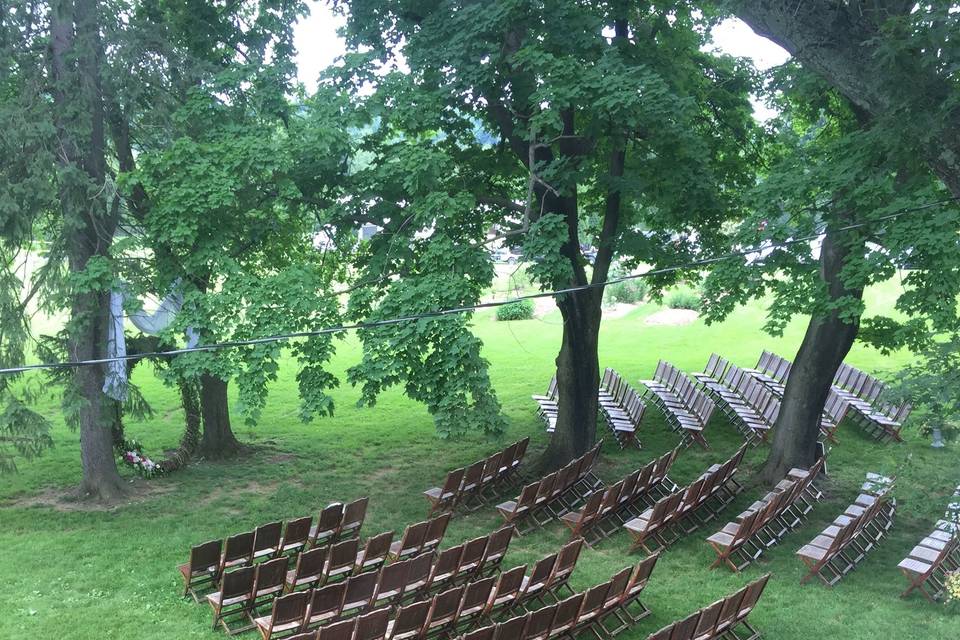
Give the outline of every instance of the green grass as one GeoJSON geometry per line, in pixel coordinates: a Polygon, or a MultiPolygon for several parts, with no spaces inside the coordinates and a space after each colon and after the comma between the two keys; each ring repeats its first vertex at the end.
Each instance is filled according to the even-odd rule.
{"type": "MultiPolygon", "coordinates": [[[[78,434],[61,426],[53,399],[44,411],[56,422],[56,448],[38,461],[22,463],[20,475],[3,477],[0,489],[0,612],[0,638],[141,639],[223,638],[222,633],[210,631],[210,611],[180,597],[177,564],[185,560],[191,544],[251,528],[267,520],[317,512],[326,502],[369,495],[371,500],[365,534],[404,527],[427,513],[421,491],[440,482],[448,469],[476,460],[509,440],[530,434],[532,457],[548,442],[528,397],[545,389],[553,368],[561,327],[559,314],[521,322],[496,322],[490,312],[477,315],[474,328],[484,340],[494,382],[512,426],[502,439],[493,441],[477,436],[449,442],[437,439],[427,411],[396,392],[385,394],[374,409],[357,409],[358,390],[346,386],[335,391],[337,417],[305,425],[297,421],[294,370],[284,367],[258,427],[248,428],[235,416],[235,430],[241,439],[256,446],[255,453],[233,464],[201,462],[171,476],[133,485],[150,493],[109,511],[86,511],[30,505],[38,496],[65,494],[79,480],[78,434]]],[[[947,608],[897,596],[906,585],[895,566],[941,514],[960,475],[956,451],[931,451],[926,440],[908,429],[906,445],[879,445],[844,423],[831,456],[827,499],[817,506],[809,522],[741,575],[708,568],[714,556],[704,541],[722,522],[689,535],[663,555],[643,599],[655,612],[621,638],[638,639],[769,571],[775,575],[751,619],[767,638],[785,640],[817,638],[958,638],[957,620],[947,608]],[[855,571],[832,590],[815,584],[799,586],[803,565],[793,553],[853,500],[866,470],[898,475],[898,512],[892,533],[855,571]]],[[[742,365],[753,365],[762,347],[793,356],[804,326],[799,320],[779,339],[762,335],[763,309],[742,308],[725,323],[707,328],[701,321],[684,327],[646,326],[642,319],[658,308],[649,305],[603,324],[601,365],[617,367],[631,382],[649,375],[660,357],[688,370],[701,369],[713,349],[742,365]]],[[[151,454],[176,445],[183,425],[175,393],[156,380],[147,366],[141,366],[135,378],[158,413],[149,421],[127,423],[128,435],[140,439],[151,454]]],[[[610,482],[677,444],[656,410],[650,410],[641,429],[642,452],[605,447],[598,470],[610,482]]],[[[581,589],[602,581],[638,559],[627,555],[628,540],[622,533],[583,553],[572,583],[581,589]]],[[[673,473],[677,482],[687,483],[710,464],[730,456],[741,441],[730,426],[715,418],[707,433],[713,449],[683,451],[673,473]]],[[[531,562],[556,549],[566,537],[561,524],[513,541],[505,566],[531,562]]],[[[492,507],[454,519],[444,546],[493,530],[500,521],[492,507]]],[[[908,354],[887,357],[858,345],[848,360],[869,370],[894,370],[908,354]]],[[[342,344],[333,366],[340,373],[358,358],[358,345],[352,337],[342,344]]],[[[897,292],[893,284],[868,292],[871,309],[889,309],[897,292]]],[[[750,486],[723,515],[730,517],[755,498],[762,489],[750,486]]],[[[749,453],[745,472],[763,462],[763,448],[749,453]]]]}

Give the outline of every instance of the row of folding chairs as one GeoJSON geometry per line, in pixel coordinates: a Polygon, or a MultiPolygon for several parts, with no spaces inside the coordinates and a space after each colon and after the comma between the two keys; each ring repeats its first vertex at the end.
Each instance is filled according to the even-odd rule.
{"type": "Polygon", "coordinates": [[[535,394],[531,396],[538,406],[538,415],[544,423],[546,428],[547,433],[554,433],[556,424],[559,400],[557,376],[553,375],[544,394],[535,394]]]}
{"type": "Polygon", "coordinates": [[[749,623],[748,616],[755,608],[771,575],[767,574],[757,580],[753,581],[736,592],[709,605],[680,620],[673,623],[648,636],[648,640],[710,640],[724,637],[740,640],[754,640],[761,637],[761,633],[749,623]]]}
{"type": "Polygon", "coordinates": [[[691,484],[659,500],[638,517],[626,522],[624,526],[632,538],[631,553],[641,547],[647,554],[652,553],[651,545],[664,548],[714,518],[743,488],[733,479],[748,445],[743,445],[730,459],[721,464],[715,464],[691,484]]]}
{"type": "Polygon", "coordinates": [[[721,530],[706,539],[718,556],[710,569],[725,565],[737,573],[760,557],[765,551],[779,543],[785,535],[803,523],[815,504],[822,496],[822,492],[813,484],[822,469],[822,459],[808,469],[792,469],[784,480],[780,481],[774,489],[737,516],[736,521],[727,523],[721,530]]]}
{"type": "MultiPolygon", "coordinates": [[[[386,634],[374,637],[401,640],[445,636],[468,629],[494,617],[504,615],[534,601],[542,604],[546,598],[559,602],[558,589],[563,588],[572,593],[568,585],[569,578],[574,569],[581,545],[580,541],[566,545],[562,550],[538,562],[533,573],[526,575],[526,564],[501,573],[498,577],[478,577],[438,593],[431,598],[420,599],[395,609],[373,601],[369,606],[376,606],[375,611],[387,611],[387,623],[378,627],[386,634]],[[547,572],[539,575],[536,570],[540,567],[547,567],[547,572]]],[[[295,627],[299,614],[303,630],[311,616],[310,604],[305,598],[285,596],[290,605],[276,601],[271,617],[257,621],[265,640],[270,640],[274,631],[278,630],[278,622],[295,627]]],[[[348,635],[339,636],[349,627],[342,620],[329,620],[319,628],[319,638],[352,638],[348,635]]]]}
{"type": "Polygon", "coordinates": [[[585,454],[575,459],[559,470],[551,473],[539,480],[524,486],[516,499],[498,504],[497,509],[506,522],[517,525],[519,534],[526,533],[580,507],[589,493],[603,486],[601,480],[592,472],[602,446],[602,440],[585,454]]]}
{"type": "Polygon", "coordinates": [[[467,582],[497,572],[508,549],[512,534],[512,527],[506,527],[493,533],[445,550],[435,556],[432,552],[426,552],[412,558],[396,561],[375,571],[352,575],[342,581],[326,584],[316,580],[305,579],[288,586],[288,594],[274,600],[271,613],[253,620],[265,637],[331,623],[343,618],[352,617],[379,607],[395,607],[405,601],[419,599],[454,584],[467,582]],[[305,586],[306,590],[296,590],[305,586]]]}
{"type": "Polygon", "coordinates": [[[636,435],[645,412],[646,406],[640,394],[617,372],[611,368],[606,368],[602,377],[598,394],[598,406],[609,429],[615,438],[621,450],[630,443],[640,449],[640,443],[636,435]]]}
{"type": "Polygon", "coordinates": [[[694,373],[693,376],[711,396],[727,417],[750,445],[755,446],[765,441],[779,414],[780,404],[779,398],[763,384],[735,365],[715,354],[711,354],[703,373],[694,373]]]}
{"type": "MultiPolygon", "coordinates": [[[[779,355],[764,350],[759,358],[756,368],[742,370],[748,375],[761,383],[777,397],[782,398],[785,391],[785,385],[793,364],[779,355]]],[[[847,415],[850,408],[850,403],[837,393],[836,388],[831,388],[821,414],[820,429],[820,439],[838,443],[836,432],[839,425],[847,415]]]]}
{"type": "Polygon", "coordinates": [[[808,573],[800,580],[803,584],[816,575],[827,586],[833,586],[857,566],[885,535],[892,525],[896,504],[890,493],[893,487],[893,481],[875,490],[861,493],[854,502],[825,529],[810,542],[799,549],[797,554],[808,568],[808,573]]]}
{"type": "Polygon", "coordinates": [[[322,509],[315,526],[311,515],[285,522],[277,521],[262,525],[253,530],[230,536],[223,540],[214,540],[195,545],[191,549],[188,562],[178,566],[184,585],[183,596],[192,595],[195,601],[199,602],[199,590],[214,587],[226,570],[250,565],[259,560],[269,560],[288,554],[298,554],[305,549],[330,545],[336,542],[358,537],[365,519],[369,498],[364,497],[346,504],[335,502],[322,509]]]}
{"type": "Polygon", "coordinates": [[[669,363],[659,360],[652,380],[640,380],[647,390],[646,397],[651,399],[664,413],[671,428],[681,434],[685,445],[695,442],[705,449],[710,448],[704,436],[704,431],[715,409],[715,403],[680,370],[669,363]]]}
{"type": "Polygon", "coordinates": [[[956,524],[940,519],[932,532],[921,540],[897,566],[909,583],[908,588],[901,594],[901,598],[907,597],[912,591],[917,590],[929,601],[934,602],[943,596],[945,585],[946,573],[960,570],[960,539],[956,534],[956,524]]]}
{"type": "Polygon", "coordinates": [[[527,450],[530,438],[524,438],[493,454],[466,467],[461,467],[449,472],[442,486],[428,489],[422,493],[430,503],[428,518],[438,512],[452,511],[460,505],[467,510],[474,510],[484,505],[503,487],[514,486],[513,479],[527,450]]]}
{"type": "Polygon", "coordinates": [[[553,638],[574,638],[587,631],[600,640],[614,637],[632,626],[650,614],[650,609],[639,600],[658,559],[658,553],[642,561],[634,567],[628,567],[619,572],[608,581],[580,593],[573,593],[568,597],[555,603],[496,624],[477,629],[460,637],[461,640],[547,640],[553,638]]]}
{"type": "Polygon", "coordinates": [[[900,433],[903,423],[912,411],[912,406],[907,400],[897,405],[883,402],[882,397],[886,389],[884,383],[874,377],[847,364],[842,363],[834,379],[833,389],[851,405],[854,410],[851,417],[873,437],[881,441],[893,440],[903,442],[900,433]]]}
{"type": "Polygon", "coordinates": [[[589,546],[617,532],[625,522],[637,516],[659,499],[675,491],[678,485],[667,475],[679,452],[679,447],[666,453],[604,490],[597,490],[588,496],[582,509],[562,515],[561,520],[571,531],[571,538],[582,536],[589,546]]]}

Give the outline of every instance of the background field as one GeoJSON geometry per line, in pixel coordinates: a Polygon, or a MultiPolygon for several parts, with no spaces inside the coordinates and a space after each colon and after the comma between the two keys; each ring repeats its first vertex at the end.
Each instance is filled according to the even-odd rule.
{"type": "MultiPolygon", "coordinates": [[[[427,514],[421,491],[440,482],[447,470],[473,461],[511,440],[530,434],[532,457],[548,442],[529,396],[544,390],[551,373],[561,330],[559,313],[524,322],[497,323],[488,311],[475,316],[475,330],[485,343],[493,380],[512,426],[496,441],[477,436],[454,441],[437,440],[427,411],[395,391],[384,395],[374,409],[356,409],[357,390],[346,385],[335,391],[336,417],[304,425],[298,421],[293,367],[283,367],[259,426],[250,429],[235,415],[235,432],[254,452],[235,463],[197,463],[168,478],[133,481],[131,502],[108,511],[88,511],[58,500],[79,478],[78,434],[63,427],[53,398],[44,409],[56,424],[56,448],[38,461],[21,464],[21,474],[0,478],[0,545],[6,558],[0,567],[0,638],[139,639],[223,638],[223,633],[210,631],[211,611],[181,597],[177,564],[185,561],[190,544],[251,528],[261,522],[313,513],[330,501],[371,496],[365,534],[403,527],[427,514]]],[[[915,597],[904,601],[896,597],[906,585],[895,566],[941,514],[960,477],[957,451],[931,451],[926,439],[907,428],[905,445],[879,445],[845,423],[830,457],[826,500],[818,505],[807,524],[741,575],[707,569],[714,556],[703,539],[723,524],[712,524],[671,547],[658,564],[643,599],[655,613],[620,638],[639,639],[770,570],[775,575],[751,620],[771,639],[848,638],[950,639],[960,637],[956,613],[915,597]],[[849,576],[832,590],[811,583],[801,588],[802,564],[793,553],[852,501],[867,470],[898,475],[898,511],[891,535],[849,576]]],[[[690,371],[702,368],[712,350],[750,367],[764,347],[792,358],[803,332],[803,322],[794,323],[781,339],[762,334],[763,309],[741,309],[722,325],[648,326],[643,320],[658,307],[645,304],[625,316],[603,322],[600,364],[615,367],[632,382],[650,375],[659,357],[690,371]]],[[[150,454],[175,446],[183,427],[176,394],[154,378],[149,366],[141,366],[134,377],[157,412],[149,421],[127,423],[127,434],[142,441],[150,454]]],[[[656,410],[649,410],[641,429],[642,452],[605,446],[598,471],[611,482],[677,444],[656,410]]],[[[583,553],[572,583],[578,589],[599,583],[639,558],[627,555],[628,539],[620,534],[583,553]]],[[[717,416],[707,433],[712,449],[683,451],[671,475],[681,484],[692,480],[706,467],[731,455],[740,441],[734,429],[717,416]]],[[[514,540],[505,567],[533,561],[555,550],[566,538],[564,528],[556,522],[538,533],[514,540]]],[[[492,507],[453,520],[444,547],[492,530],[501,522],[492,507]]],[[[871,371],[892,371],[910,356],[906,352],[887,357],[858,345],[847,361],[871,371]]],[[[897,293],[895,283],[868,292],[870,311],[889,309],[897,293]]],[[[359,358],[358,344],[352,336],[342,344],[332,368],[340,372],[359,358]]],[[[732,517],[762,491],[750,485],[724,515],[732,517]]],[[[761,463],[767,450],[750,451],[742,476],[761,463]]]]}

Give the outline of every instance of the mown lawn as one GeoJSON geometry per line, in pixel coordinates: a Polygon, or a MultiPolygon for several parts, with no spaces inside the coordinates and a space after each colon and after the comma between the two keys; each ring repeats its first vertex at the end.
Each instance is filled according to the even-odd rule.
{"type": "MultiPolygon", "coordinates": [[[[66,493],[79,479],[78,436],[61,425],[52,399],[46,411],[58,424],[55,449],[39,461],[21,464],[21,474],[0,479],[0,613],[0,638],[139,639],[223,638],[223,633],[210,631],[210,610],[180,598],[176,564],[185,560],[190,544],[244,530],[269,520],[314,513],[329,501],[371,496],[365,535],[404,527],[427,513],[421,490],[440,482],[448,469],[474,461],[512,439],[531,435],[531,457],[548,442],[528,396],[543,390],[551,374],[560,333],[559,314],[524,322],[498,323],[485,312],[475,318],[476,331],[485,341],[492,377],[511,423],[508,433],[494,442],[479,436],[453,441],[438,440],[426,410],[397,393],[386,394],[374,409],[357,409],[358,390],[346,386],[336,391],[337,417],[305,425],[298,423],[293,369],[284,368],[259,425],[251,430],[235,417],[235,430],[255,451],[236,463],[198,463],[170,477],[134,483],[137,500],[109,511],[79,510],[46,500],[66,493]]],[[[960,637],[957,612],[916,597],[903,601],[897,597],[906,584],[895,565],[940,516],[960,476],[957,451],[935,452],[919,434],[908,430],[906,445],[879,445],[844,423],[829,461],[828,498],[817,506],[809,522],[741,576],[708,568],[714,556],[704,541],[722,522],[688,536],[663,555],[643,599],[655,613],[620,638],[638,639],[769,571],[775,575],[751,619],[767,638],[785,640],[903,638],[951,639],[960,637]],[[799,584],[803,565],[793,553],[852,501],[867,470],[898,475],[898,512],[892,534],[837,588],[799,584]]],[[[701,369],[713,349],[742,365],[752,366],[763,347],[792,358],[802,334],[803,323],[794,323],[782,339],[762,334],[763,309],[742,309],[723,325],[647,326],[643,319],[657,308],[650,304],[604,324],[600,362],[617,368],[632,381],[649,376],[660,357],[688,370],[701,369]]],[[[127,423],[128,434],[141,440],[149,453],[175,446],[183,424],[175,396],[142,365],[135,378],[156,410],[153,420],[127,423]]],[[[599,469],[604,480],[614,481],[677,443],[655,410],[649,410],[642,428],[643,451],[605,447],[599,469]]],[[[572,583],[581,589],[602,581],[638,559],[627,555],[628,540],[622,533],[583,553],[572,583]]],[[[707,434],[713,449],[683,451],[672,474],[678,482],[687,483],[708,466],[733,454],[740,441],[734,429],[716,417],[707,434]]],[[[556,522],[540,532],[514,540],[504,566],[533,561],[554,550],[565,540],[564,528],[556,522]]],[[[492,507],[453,520],[444,547],[492,530],[501,522],[492,507]]],[[[893,370],[910,355],[885,356],[858,346],[848,361],[870,370],[893,370]]],[[[888,309],[897,292],[893,284],[868,292],[872,309],[888,309]]],[[[358,359],[358,344],[351,338],[343,344],[333,366],[340,372],[358,359]]],[[[724,515],[733,516],[762,491],[750,485],[724,515]]],[[[749,453],[743,478],[766,456],[763,448],[749,453]]]]}

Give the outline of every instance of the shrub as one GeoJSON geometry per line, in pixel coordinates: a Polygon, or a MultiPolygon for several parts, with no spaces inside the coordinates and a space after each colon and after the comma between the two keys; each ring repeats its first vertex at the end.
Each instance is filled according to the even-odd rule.
{"type": "Polygon", "coordinates": [[[496,317],[498,321],[525,320],[533,318],[535,306],[533,301],[529,299],[524,299],[499,306],[496,311],[496,317]]]}
{"type": "Polygon", "coordinates": [[[610,284],[605,287],[605,294],[608,303],[613,304],[619,303],[634,304],[641,302],[647,295],[649,291],[649,285],[642,279],[634,279],[610,284]]]}
{"type": "Polygon", "coordinates": [[[667,305],[673,309],[686,309],[698,311],[701,303],[700,297],[697,293],[689,291],[675,291],[667,298],[667,305]]]}

